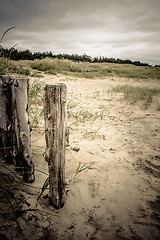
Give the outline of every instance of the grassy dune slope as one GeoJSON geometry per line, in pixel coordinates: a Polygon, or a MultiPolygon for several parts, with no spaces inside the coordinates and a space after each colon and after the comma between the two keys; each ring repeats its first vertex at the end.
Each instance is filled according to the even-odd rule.
{"type": "Polygon", "coordinates": [[[26,75],[32,75],[38,72],[38,73],[43,72],[49,74],[55,74],[59,73],[67,75],[71,75],[76,77],[87,78],[105,78],[106,76],[115,77],[115,76],[119,77],[123,77],[129,79],[144,79],[142,80],[156,79],[160,80],[160,68],[137,66],[129,64],[102,63],[79,63],[69,60],[64,60],[52,59],[46,58],[41,60],[27,61],[29,60],[21,61],[8,61],[2,57],[0,60],[0,74],[5,74],[14,73],[26,75]],[[35,71],[32,70],[37,70],[35,71]]]}

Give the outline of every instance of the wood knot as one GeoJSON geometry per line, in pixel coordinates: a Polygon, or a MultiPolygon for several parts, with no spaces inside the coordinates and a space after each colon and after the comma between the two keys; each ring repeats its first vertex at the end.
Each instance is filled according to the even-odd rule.
{"type": "Polygon", "coordinates": [[[43,156],[46,162],[50,161],[49,160],[48,155],[49,154],[47,148],[43,154],[43,156]]]}
{"type": "Polygon", "coordinates": [[[5,90],[7,89],[7,83],[5,81],[2,85],[2,89],[5,90]]]}
{"type": "Polygon", "coordinates": [[[23,140],[27,140],[28,139],[27,135],[23,132],[22,133],[22,138],[23,140]]]}
{"type": "Polygon", "coordinates": [[[25,155],[25,158],[29,158],[30,156],[27,152],[25,155]]]}
{"type": "Polygon", "coordinates": [[[17,80],[14,81],[14,86],[17,87],[19,86],[19,84],[17,80]]]}
{"type": "Polygon", "coordinates": [[[51,115],[49,114],[47,118],[49,121],[51,119],[51,115]]]}

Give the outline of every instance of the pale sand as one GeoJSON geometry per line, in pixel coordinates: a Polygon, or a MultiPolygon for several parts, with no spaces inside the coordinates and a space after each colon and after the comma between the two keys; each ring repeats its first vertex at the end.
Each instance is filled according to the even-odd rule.
{"type": "MultiPolygon", "coordinates": [[[[125,79],[116,78],[112,79],[97,79],[93,80],[79,79],[60,75],[54,76],[45,75],[41,80],[51,84],[62,82],[66,84],[68,92],[68,101],[72,99],[80,109],[85,108],[92,112],[99,112],[103,110],[105,115],[102,120],[98,119],[94,122],[89,120],[72,125],[72,129],[70,132],[70,145],[67,149],[66,160],[66,171],[69,181],[67,197],[64,207],[62,209],[56,210],[49,204],[48,199],[43,198],[47,193],[46,191],[37,203],[36,199],[40,191],[36,189],[26,188],[20,198],[24,198],[23,208],[36,208],[55,215],[44,214],[37,212],[29,212],[23,216],[29,222],[27,223],[20,217],[19,221],[26,239],[43,240],[47,239],[70,240],[68,239],[81,240],[89,239],[96,240],[108,240],[131,239],[155,240],[160,238],[160,196],[159,192],[160,146],[160,111],[157,110],[157,100],[154,101],[148,109],[143,109],[143,103],[131,104],[125,100],[123,94],[112,94],[108,91],[114,86],[121,84],[126,84],[125,79]],[[74,178],[79,162],[86,163],[93,163],[93,169],[88,169],[80,173],[74,178]],[[91,136],[87,138],[83,135],[88,131],[96,130],[100,128],[95,138],[91,139],[91,136]],[[77,147],[80,151],[73,151],[77,147]]],[[[47,165],[42,155],[45,148],[45,143],[44,134],[40,131],[33,131],[32,136],[32,145],[33,151],[38,155],[34,155],[35,168],[47,173],[47,165]]],[[[5,231],[3,222],[0,233],[8,239],[23,239],[16,229],[16,223],[9,223],[5,222],[5,231]]],[[[45,175],[36,171],[36,180],[33,186],[41,187],[46,179],[45,175]]],[[[154,82],[142,83],[131,81],[128,84],[160,88],[160,83],[154,82]]],[[[68,125],[72,124],[69,120],[68,125]]]]}

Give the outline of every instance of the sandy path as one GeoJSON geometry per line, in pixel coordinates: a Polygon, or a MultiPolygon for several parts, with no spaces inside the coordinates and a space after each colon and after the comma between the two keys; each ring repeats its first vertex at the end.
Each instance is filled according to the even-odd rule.
{"type": "MultiPolygon", "coordinates": [[[[32,214],[30,213],[26,214],[26,218],[32,217],[27,228],[24,221],[21,222],[26,239],[70,239],[81,240],[85,239],[100,240],[137,239],[150,240],[159,239],[160,235],[160,207],[159,182],[160,156],[159,152],[160,146],[160,111],[157,111],[154,102],[147,111],[142,108],[142,104],[138,105],[132,105],[126,102],[122,94],[112,94],[107,91],[118,84],[125,84],[125,79],[114,79],[116,80],[105,79],[87,80],[61,76],[48,76],[44,81],[49,83],[62,82],[67,85],[68,93],[68,99],[76,103],[76,109],[86,109],[91,112],[99,112],[104,111],[103,117],[93,121],[78,122],[72,126],[70,133],[70,145],[67,149],[66,164],[66,172],[70,180],[66,203],[64,207],[58,211],[52,208],[48,203],[48,199],[41,198],[37,205],[36,198],[39,191],[29,189],[23,193],[31,207],[37,207],[57,216],[37,213],[32,214]],[[79,162],[88,163],[93,163],[93,170],[89,169],[84,171],[74,178],[79,162]],[[96,135],[92,140],[92,135],[84,136],[87,131],[93,131],[99,129],[96,135]],[[34,237],[31,235],[34,231],[34,237]]],[[[35,165],[37,169],[47,172],[47,165],[42,156],[45,146],[44,135],[33,131],[32,140],[33,151],[39,154],[35,156],[35,165]]],[[[36,172],[36,181],[33,186],[41,187],[46,178],[43,174],[36,172]]],[[[157,82],[153,83],[141,83],[129,82],[133,85],[141,85],[155,87],[160,86],[157,82]]],[[[70,126],[71,121],[67,122],[70,126]]]]}

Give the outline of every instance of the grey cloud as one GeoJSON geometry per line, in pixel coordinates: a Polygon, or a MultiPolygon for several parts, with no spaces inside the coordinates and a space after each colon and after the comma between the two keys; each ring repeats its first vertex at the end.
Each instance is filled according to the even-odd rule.
{"type": "Polygon", "coordinates": [[[47,0],[44,1],[40,0],[24,0],[20,1],[16,0],[6,0],[0,3],[0,16],[1,25],[5,25],[8,24],[8,26],[14,25],[20,29],[24,29],[27,31],[42,31],[50,29],[57,29],[61,30],[68,29],[82,29],[86,28],[90,29],[99,28],[110,31],[125,31],[130,28],[130,30],[146,28],[147,29],[149,24],[153,27],[152,23],[153,19],[156,15],[158,7],[160,7],[159,1],[154,0],[150,1],[146,0],[133,1],[129,0],[121,0],[120,5],[118,0],[109,1],[105,0],[80,0],[55,0],[51,1],[47,0]]]}
{"type": "Polygon", "coordinates": [[[104,25],[112,25],[112,18],[115,19],[117,18],[117,22],[122,16],[122,21],[124,18],[123,24],[129,20],[136,20],[138,15],[152,13],[156,12],[152,10],[150,2],[154,5],[154,1],[157,5],[157,0],[147,1],[149,0],[143,1],[142,0],[138,1],[122,0],[119,5],[119,1],[95,0],[76,0],[55,0],[51,1],[47,0],[44,1],[40,0],[24,0],[20,1],[14,0],[6,0],[0,3],[1,21],[1,25],[4,22],[9,24],[11,23],[17,25],[26,29],[35,30],[47,29],[51,27],[54,29],[62,29],[81,28],[98,26],[101,27],[104,25]]]}
{"type": "MultiPolygon", "coordinates": [[[[149,59],[148,55],[153,55],[157,52],[160,35],[160,19],[159,14],[160,4],[160,0],[120,0],[98,0],[51,0],[6,0],[4,1],[0,1],[0,35],[8,28],[12,26],[16,26],[16,29],[8,33],[4,42],[7,46],[13,45],[17,42],[20,42],[18,49],[25,49],[27,48],[33,51],[46,51],[76,53],[84,53],[92,55],[104,55],[108,56],[113,54],[114,56],[119,54],[119,57],[126,58],[130,53],[130,56],[137,54],[143,56],[144,60],[149,59]]],[[[158,53],[154,55],[156,59],[160,58],[158,53]]]]}

